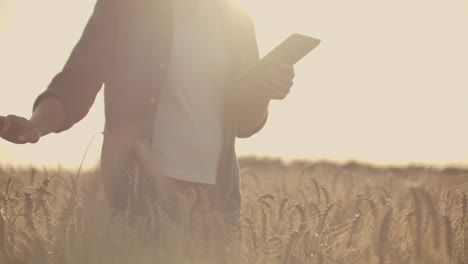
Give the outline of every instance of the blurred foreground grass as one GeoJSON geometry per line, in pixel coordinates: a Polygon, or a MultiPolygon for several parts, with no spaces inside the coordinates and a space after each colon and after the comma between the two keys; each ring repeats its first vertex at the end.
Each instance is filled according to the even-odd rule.
{"type": "MultiPolygon", "coordinates": [[[[353,162],[341,164],[323,161],[294,160],[289,162],[270,158],[242,157],[240,161],[242,169],[243,206],[239,231],[225,226],[220,216],[208,209],[203,193],[195,191],[179,198],[185,206],[180,211],[182,221],[176,224],[170,222],[162,209],[156,204],[142,217],[136,219],[124,214],[113,217],[102,203],[98,171],[82,172],[78,182],[72,180],[77,172],[60,169],[50,170],[39,168],[0,168],[0,263],[59,263],[110,263],[217,263],[210,261],[212,256],[220,253],[217,247],[224,233],[241,232],[241,263],[451,263],[468,264],[468,170],[460,168],[437,169],[426,167],[377,167],[353,162]]],[[[227,261],[235,262],[236,251],[229,247],[222,249],[227,261]]]]}

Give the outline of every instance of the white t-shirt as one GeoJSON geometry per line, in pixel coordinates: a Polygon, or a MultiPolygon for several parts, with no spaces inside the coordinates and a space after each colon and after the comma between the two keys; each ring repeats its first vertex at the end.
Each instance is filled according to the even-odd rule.
{"type": "Polygon", "coordinates": [[[227,79],[227,53],[220,21],[220,9],[209,0],[173,0],[174,19],[172,48],[167,70],[165,84],[161,92],[155,120],[153,150],[160,167],[162,175],[186,181],[210,184],[215,184],[223,137],[221,117],[222,109],[222,89],[227,79]]]}

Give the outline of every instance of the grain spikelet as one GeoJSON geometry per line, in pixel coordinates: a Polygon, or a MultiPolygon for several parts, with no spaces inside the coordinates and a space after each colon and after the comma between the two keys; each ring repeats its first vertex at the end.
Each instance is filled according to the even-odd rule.
{"type": "Polygon", "coordinates": [[[310,209],[313,214],[309,216],[311,216],[311,217],[320,219],[320,210],[317,204],[316,204],[312,202],[311,202],[307,205],[306,209],[310,208],[310,209]]]}
{"type": "Polygon", "coordinates": [[[272,263],[279,263],[280,259],[281,261],[283,247],[283,243],[281,239],[277,236],[273,236],[275,237],[270,238],[267,243],[269,246],[269,247],[267,251],[267,257],[271,264],[272,263]]]}
{"type": "Polygon", "coordinates": [[[324,186],[321,186],[320,189],[323,193],[326,205],[327,204],[329,204],[330,200],[328,191],[327,190],[324,186]]]}
{"type": "Polygon", "coordinates": [[[379,188],[383,193],[384,195],[382,199],[382,203],[383,205],[387,205],[388,202],[390,197],[390,193],[389,192],[385,187],[381,186],[379,188]]]}
{"type": "Polygon", "coordinates": [[[33,202],[32,195],[29,193],[24,193],[25,200],[24,215],[26,220],[26,224],[30,232],[36,232],[36,229],[34,219],[33,208],[34,204],[33,202]]]}
{"type": "Polygon", "coordinates": [[[267,207],[271,209],[273,206],[269,203],[266,201],[270,200],[274,205],[276,201],[276,200],[274,196],[272,194],[268,193],[266,194],[265,194],[261,196],[257,199],[257,202],[261,202],[265,203],[267,207]]]}
{"type": "Polygon", "coordinates": [[[299,231],[304,233],[307,228],[307,220],[306,213],[304,209],[301,204],[296,204],[294,207],[295,211],[297,211],[299,213],[301,222],[300,221],[299,231]]]}
{"type": "MultiPolygon", "coordinates": [[[[349,222],[344,222],[330,228],[330,229],[327,234],[327,238],[331,240],[335,239],[336,240],[340,239],[337,237],[340,237],[344,234],[344,232],[345,234],[352,224],[349,222]]],[[[316,234],[317,236],[319,235],[317,234],[316,234]]]]}
{"type": "Polygon", "coordinates": [[[5,187],[5,195],[3,196],[8,197],[9,197],[10,191],[13,181],[13,176],[10,176],[8,179],[7,183],[5,187]]]}
{"type": "Polygon", "coordinates": [[[446,192],[445,205],[445,215],[450,215],[451,207],[451,203],[453,195],[451,190],[449,190],[446,192]]]}
{"type": "Polygon", "coordinates": [[[327,206],[321,215],[320,218],[319,224],[317,228],[319,236],[321,234],[322,234],[324,227],[325,227],[326,219],[329,213],[334,206],[336,204],[328,204],[327,206]]]}
{"type": "Polygon", "coordinates": [[[348,239],[346,244],[347,248],[350,248],[352,244],[353,239],[353,235],[357,233],[358,226],[360,222],[361,218],[361,213],[362,212],[358,211],[353,218],[353,221],[351,229],[349,234],[348,239]]]}
{"type": "Polygon", "coordinates": [[[280,201],[279,211],[278,209],[279,221],[280,221],[284,214],[284,210],[286,205],[288,202],[288,198],[286,197],[284,198],[280,201]]]}
{"type": "Polygon", "coordinates": [[[248,226],[249,235],[251,243],[252,243],[254,253],[255,252],[257,252],[258,248],[258,241],[255,228],[255,225],[251,217],[244,217],[245,220],[248,226]]]}
{"type": "Polygon", "coordinates": [[[278,210],[278,217],[276,223],[276,224],[274,227],[274,232],[277,233],[280,227],[281,223],[284,218],[285,214],[285,209],[288,202],[288,198],[286,197],[282,199],[281,198],[280,204],[278,210]]]}
{"type": "Polygon", "coordinates": [[[376,223],[378,218],[378,210],[375,202],[371,199],[367,199],[368,204],[371,210],[373,218],[374,218],[374,222],[376,223]]]}
{"type": "Polygon", "coordinates": [[[320,186],[318,182],[315,178],[310,178],[310,179],[312,182],[314,186],[318,201],[319,204],[321,201],[320,186]]]}

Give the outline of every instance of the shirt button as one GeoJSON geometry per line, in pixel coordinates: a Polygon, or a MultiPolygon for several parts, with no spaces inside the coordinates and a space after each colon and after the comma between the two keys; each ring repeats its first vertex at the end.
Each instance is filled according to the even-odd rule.
{"type": "Polygon", "coordinates": [[[150,103],[153,104],[157,102],[157,99],[155,97],[151,97],[150,99],[150,103]]]}

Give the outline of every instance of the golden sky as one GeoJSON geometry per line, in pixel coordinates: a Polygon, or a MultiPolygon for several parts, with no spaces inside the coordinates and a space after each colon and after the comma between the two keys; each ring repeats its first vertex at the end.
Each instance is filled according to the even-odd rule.
{"type": "MultiPolygon", "coordinates": [[[[282,155],[287,157],[304,156],[315,158],[324,157],[335,159],[360,159],[378,162],[468,162],[468,0],[397,0],[387,1],[365,0],[238,0],[247,8],[254,20],[260,49],[262,56],[290,34],[295,32],[309,35],[322,39],[322,44],[296,65],[296,79],[292,92],[285,101],[276,101],[271,104],[269,121],[263,130],[253,138],[238,141],[237,152],[282,155]]],[[[80,35],[96,0],[0,0],[0,115],[15,114],[30,117],[33,100],[47,85],[51,79],[61,68],[80,35]]],[[[103,103],[101,92],[88,117],[69,131],[45,137],[36,145],[16,146],[0,141],[0,163],[38,163],[75,165],[80,162],[87,145],[93,136],[103,129],[103,103]]],[[[94,143],[87,160],[91,161],[98,156],[101,142],[99,137],[94,143]]]]}

